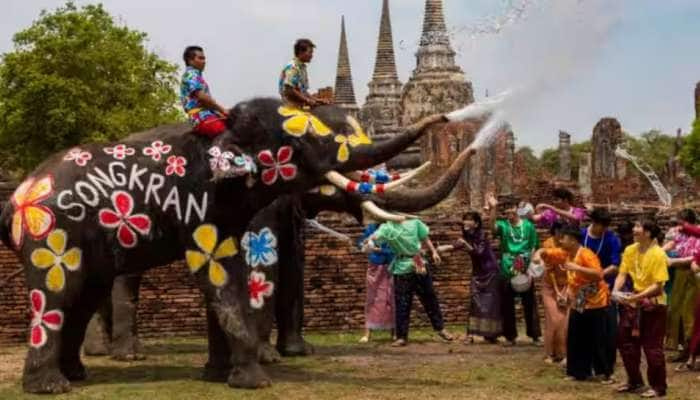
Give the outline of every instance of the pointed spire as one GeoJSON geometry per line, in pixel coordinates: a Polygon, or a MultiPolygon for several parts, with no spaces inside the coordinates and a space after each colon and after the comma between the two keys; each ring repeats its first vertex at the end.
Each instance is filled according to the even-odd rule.
{"type": "Polygon", "coordinates": [[[335,94],[335,103],[342,106],[350,106],[354,108],[357,108],[353,85],[346,35],[344,16],[341,16],[341,32],[338,56],[337,72],[334,92],[335,94]]]}
{"type": "Polygon", "coordinates": [[[423,30],[420,42],[420,46],[424,46],[436,44],[449,45],[449,39],[445,22],[442,0],[426,0],[425,9],[425,13],[423,25],[423,30]]]}
{"type": "Polygon", "coordinates": [[[399,79],[396,68],[393,44],[393,39],[389,8],[388,0],[383,0],[382,12],[381,16],[377,50],[373,79],[384,78],[399,79]]]}

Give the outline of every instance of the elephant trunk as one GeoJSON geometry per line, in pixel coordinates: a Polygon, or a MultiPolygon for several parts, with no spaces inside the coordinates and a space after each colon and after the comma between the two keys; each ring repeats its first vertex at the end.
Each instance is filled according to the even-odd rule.
{"type": "Polygon", "coordinates": [[[445,173],[436,181],[432,185],[418,189],[398,188],[381,195],[372,196],[372,200],[385,209],[403,212],[417,212],[431,207],[437,204],[448,196],[456,185],[465,167],[467,162],[476,151],[473,147],[469,147],[460,153],[460,154],[445,173]]]}
{"type": "Polygon", "coordinates": [[[370,145],[362,146],[353,149],[350,159],[345,163],[338,167],[336,171],[344,173],[359,170],[367,169],[385,162],[398,155],[413,143],[427,133],[429,128],[441,122],[447,122],[448,120],[446,116],[442,114],[436,114],[422,119],[416,123],[405,128],[404,132],[388,140],[370,145]]]}

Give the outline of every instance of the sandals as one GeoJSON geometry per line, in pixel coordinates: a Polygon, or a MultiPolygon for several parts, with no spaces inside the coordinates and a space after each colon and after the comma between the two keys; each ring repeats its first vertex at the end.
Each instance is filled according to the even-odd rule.
{"type": "Polygon", "coordinates": [[[437,332],[437,334],[439,337],[445,341],[450,342],[454,340],[454,338],[450,333],[445,330],[440,330],[442,331],[437,332]]]}
{"type": "Polygon", "coordinates": [[[655,390],[653,389],[649,389],[640,394],[640,397],[645,398],[654,398],[663,397],[666,395],[664,394],[659,393],[655,390]]]}
{"type": "Polygon", "coordinates": [[[615,389],[617,393],[629,393],[640,394],[643,389],[643,385],[636,385],[624,384],[619,386],[615,389]]]}
{"type": "Polygon", "coordinates": [[[675,369],[674,368],[675,372],[688,372],[695,371],[695,365],[690,363],[683,363],[681,364],[679,364],[675,369]]]}
{"type": "Polygon", "coordinates": [[[370,337],[365,335],[360,338],[358,342],[361,343],[368,343],[370,339],[368,338],[370,337]]]}
{"type": "Polygon", "coordinates": [[[390,345],[393,347],[401,347],[406,346],[407,343],[405,339],[397,339],[390,345]]]}

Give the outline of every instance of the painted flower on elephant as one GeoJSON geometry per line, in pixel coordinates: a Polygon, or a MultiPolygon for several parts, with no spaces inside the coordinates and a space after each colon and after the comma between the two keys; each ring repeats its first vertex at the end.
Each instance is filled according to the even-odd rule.
{"type": "Polygon", "coordinates": [[[264,273],[255,271],[252,271],[249,277],[248,285],[251,308],[259,309],[264,306],[264,298],[272,296],[274,289],[274,283],[267,281],[264,273]]]}
{"type": "Polygon", "coordinates": [[[259,265],[270,266],[276,263],[278,259],[276,245],[277,247],[277,241],[276,237],[269,228],[265,227],[257,233],[248,231],[244,235],[241,241],[241,246],[246,250],[246,262],[251,267],[255,267],[259,265]]]}
{"type": "Polygon", "coordinates": [[[231,167],[231,162],[235,157],[233,153],[229,151],[222,151],[220,147],[214,146],[208,150],[208,154],[212,157],[209,159],[210,169],[213,171],[228,171],[231,167]]]}
{"type": "Polygon", "coordinates": [[[282,127],[286,133],[296,137],[300,137],[304,135],[309,131],[319,136],[326,136],[332,133],[331,129],[317,117],[309,112],[294,107],[282,106],[278,108],[278,113],[282,116],[287,118],[283,123],[282,127]]]}
{"type": "Polygon", "coordinates": [[[187,160],[181,156],[173,156],[168,157],[166,161],[167,162],[167,166],[164,173],[168,176],[175,174],[181,177],[185,176],[186,170],[187,160]]]}
{"type": "Polygon", "coordinates": [[[143,148],[142,153],[147,156],[150,156],[153,161],[158,162],[161,160],[163,155],[167,154],[171,151],[172,147],[171,145],[165,144],[160,140],[155,140],[150,146],[143,148]]]}
{"type": "Polygon", "coordinates": [[[66,283],[64,268],[70,271],[76,271],[81,267],[82,251],[76,247],[66,250],[68,239],[67,233],[61,229],[54,229],[48,236],[46,240],[48,248],[38,248],[33,251],[30,256],[31,263],[36,267],[40,269],[48,269],[46,277],[46,285],[49,290],[53,292],[61,292],[64,288],[66,283]]]}
{"type": "Polygon", "coordinates": [[[135,148],[129,147],[124,144],[119,144],[112,147],[107,147],[103,149],[104,153],[112,155],[116,159],[121,160],[125,159],[127,156],[131,156],[135,154],[135,148]]]}
{"type": "Polygon", "coordinates": [[[47,342],[47,335],[46,328],[55,331],[61,330],[64,319],[62,311],[58,310],[45,311],[46,305],[46,296],[41,290],[35,289],[30,292],[31,317],[30,330],[30,345],[34,348],[40,348],[47,342]]]}
{"type": "Polygon", "coordinates": [[[81,149],[76,147],[77,148],[70,149],[63,159],[65,161],[73,161],[79,166],[83,166],[87,165],[87,162],[92,159],[92,155],[89,151],[85,151],[81,149]]]}
{"type": "Polygon", "coordinates": [[[354,131],[348,135],[339,134],[334,137],[335,142],[340,144],[338,149],[337,158],[338,162],[344,162],[348,161],[350,154],[350,149],[358,146],[372,143],[371,139],[366,135],[363,129],[356,119],[347,115],[346,119],[348,123],[354,131]]]}
{"type": "Polygon", "coordinates": [[[134,201],[132,197],[129,193],[122,191],[115,191],[111,196],[112,203],[114,210],[106,208],[101,209],[98,214],[99,222],[103,227],[117,230],[117,237],[121,246],[125,248],[134,248],[138,243],[138,237],[134,231],[143,236],[149,235],[151,227],[151,222],[150,217],[144,214],[132,214],[134,206],[134,201]]]}
{"type": "Polygon", "coordinates": [[[283,180],[288,181],[294,179],[297,173],[297,168],[295,164],[290,163],[293,156],[293,148],[290,146],[283,146],[279,148],[275,157],[271,150],[264,150],[259,153],[257,157],[261,164],[267,168],[262,171],[261,178],[266,185],[273,185],[277,180],[278,176],[281,176],[283,180]]]}
{"type": "Polygon", "coordinates": [[[232,257],[238,254],[238,249],[235,239],[230,237],[218,243],[218,231],[215,225],[209,224],[205,224],[198,227],[193,234],[193,239],[199,250],[186,250],[186,261],[189,268],[192,273],[197,273],[204,265],[208,264],[208,274],[210,282],[217,287],[221,287],[225,285],[228,280],[228,274],[219,260],[228,257],[232,257]]]}
{"type": "Polygon", "coordinates": [[[11,198],[11,202],[15,210],[12,220],[11,238],[17,250],[22,246],[25,230],[34,240],[40,240],[46,237],[53,228],[55,224],[55,216],[52,210],[40,203],[50,197],[54,191],[54,180],[50,174],[39,179],[32,177],[26,180],[16,189],[11,198]]]}

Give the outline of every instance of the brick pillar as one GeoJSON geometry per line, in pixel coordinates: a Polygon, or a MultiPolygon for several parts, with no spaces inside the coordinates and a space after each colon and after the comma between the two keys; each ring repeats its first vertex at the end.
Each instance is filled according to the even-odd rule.
{"type": "Polygon", "coordinates": [[[514,136],[513,132],[509,130],[506,134],[505,139],[505,146],[501,149],[505,152],[504,161],[505,165],[501,165],[502,170],[497,174],[497,183],[499,185],[499,195],[512,195],[513,191],[514,156],[515,149],[514,136]]]}
{"type": "Polygon", "coordinates": [[[571,163],[571,136],[567,132],[561,131],[559,133],[559,162],[558,177],[563,180],[568,181],[572,180],[571,163]]]}
{"type": "Polygon", "coordinates": [[[584,199],[588,199],[591,197],[592,193],[591,177],[592,173],[592,158],[591,153],[586,152],[581,154],[580,164],[579,166],[578,183],[580,192],[584,199]]]}
{"type": "Polygon", "coordinates": [[[469,179],[468,183],[469,189],[469,202],[471,207],[478,210],[483,205],[482,182],[482,169],[485,149],[481,148],[470,158],[469,179]]]}

